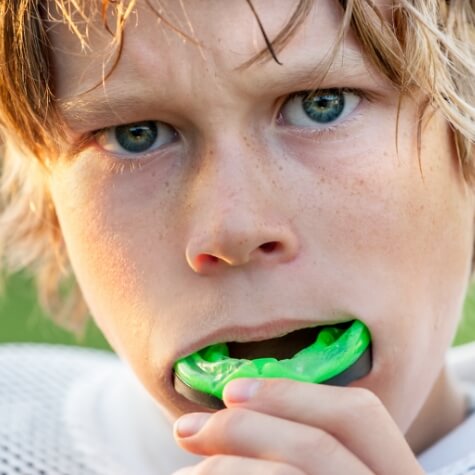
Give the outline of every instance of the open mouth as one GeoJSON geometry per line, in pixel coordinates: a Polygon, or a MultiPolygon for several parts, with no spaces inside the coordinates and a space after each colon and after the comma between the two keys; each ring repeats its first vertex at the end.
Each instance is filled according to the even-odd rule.
{"type": "Polygon", "coordinates": [[[299,330],[280,337],[263,341],[240,343],[235,342],[214,344],[185,357],[175,363],[175,389],[189,400],[213,408],[223,408],[222,393],[226,384],[230,381],[239,378],[257,377],[262,378],[287,378],[304,382],[344,385],[367,374],[371,368],[371,338],[368,328],[359,319],[346,322],[299,330]]]}
{"type": "MultiPolygon", "coordinates": [[[[313,344],[316,340],[320,332],[325,326],[314,327],[297,330],[276,338],[260,341],[239,343],[241,342],[231,342],[227,344],[230,357],[239,359],[274,358],[278,360],[282,360],[291,358],[301,350],[313,344]]],[[[351,321],[333,325],[334,328],[348,329],[352,322],[351,321]]]]}

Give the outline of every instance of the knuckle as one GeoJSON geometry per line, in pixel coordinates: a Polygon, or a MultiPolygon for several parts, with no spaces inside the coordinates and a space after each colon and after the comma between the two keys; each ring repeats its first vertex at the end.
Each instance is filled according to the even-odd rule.
{"type": "Polygon", "coordinates": [[[375,393],[365,388],[353,388],[352,398],[353,404],[360,410],[369,411],[379,410],[383,406],[381,400],[377,397],[375,393]]]}
{"type": "Polygon", "coordinates": [[[351,390],[348,394],[349,398],[348,404],[345,405],[345,409],[341,413],[341,417],[338,422],[337,427],[337,432],[340,434],[345,434],[348,422],[349,423],[357,425],[372,423],[370,424],[377,424],[386,420],[386,417],[384,407],[381,401],[376,394],[369,390],[364,388],[351,388],[351,390]]]}
{"type": "Polygon", "coordinates": [[[337,453],[339,449],[339,443],[330,433],[318,428],[312,428],[311,433],[307,432],[301,436],[298,440],[295,441],[295,449],[298,453],[296,457],[300,460],[312,460],[318,451],[319,457],[330,457],[337,453]]]}
{"type": "Polygon", "coordinates": [[[313,440],[313,444],[308,444],[307,451],[311,454],[315,454],[315,448],[318,447],[318,453],[325,457],[330,457],[337,453],[339,448],[339,442],[331,435],[323,430],[317,429],[317,433],[313,440]]]}

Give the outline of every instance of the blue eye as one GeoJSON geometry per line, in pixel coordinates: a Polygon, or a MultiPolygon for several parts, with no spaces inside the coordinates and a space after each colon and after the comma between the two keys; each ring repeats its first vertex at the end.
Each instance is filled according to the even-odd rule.
{"type": "Polygon", "coordinates": [[[303,92],[292,95],[284,104],[281,111],[281,117],[287,125],[306,128],[323,129],[341,120],[355,110],[361,100],[361,97],[352,92],[341,89],[327,89],[314,92],[303,92]]]}
{"type": "Polygon", "coordinates": [[[164,123],[155,121],[144,121],[142,122],[133,123],[107,128],[97,133],[96,138],[99,145],[106,150],[120,155],[131,154],[143,154],[159,148],[172,142],[176,139],[177,133],[172,127],[164,123]]]}

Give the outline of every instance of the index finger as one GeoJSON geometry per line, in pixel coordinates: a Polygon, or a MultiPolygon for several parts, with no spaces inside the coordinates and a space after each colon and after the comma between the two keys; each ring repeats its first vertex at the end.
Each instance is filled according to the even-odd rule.
{"type": "Polygon", "coordinates": [[[242,406],[260,412],[318,428],[332,435],[376,473],[399,475],[423,473],[412,451],[398,427],[376,395],[367,389],[354,387],[338,387],[319,384],[302,383],[283,379],[263,379],[259,380],[239,379],[227,384],[223,397],[227,407],[242,406]]]}

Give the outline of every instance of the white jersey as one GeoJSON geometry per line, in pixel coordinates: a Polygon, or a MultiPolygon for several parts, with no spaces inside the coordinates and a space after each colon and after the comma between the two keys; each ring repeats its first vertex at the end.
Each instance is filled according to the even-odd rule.
{"type": "Polygon", "coordinates": [[[169,475],[180,467],[195,463],[199,459],[178,448],[172,437],[171,422],[166,419],[159,407],[137,381],[130,370],[114,355],[104,351],[52,345],[0,345],[0,475],[169,475]]]}
{"type": "Polygon", "coordinates": [[[428,473],[436,475],[475,475],[475,343],[450,349],[448,356],[448,363],[454,374],[462,383],[469,401],[469,408],[471,415],[460,425],[419,456],[419,461],[428,473]]]}
{"type": "MultiPolygon", "coordinates": [[[[185,452],[176,445],[172,436],[171,423],[164,415],[159,407],[138,382],[128,367],[112,354],[102,351],[52,345],[9,344],[0,346],[0,475],[169,475],[180,467],[196,463],[200,459],[185,452]]],[[[456,429],[420,456],[419,460],[428,473],[435,475],[475,475],[475,413],[456,429]]],[[[459,375],[465,380],[475,382],[475,344],[467,347],[469,351],[451,350],[455,357],[459,375]]],[[[475,409],[475,390],[471,386],[472,402],[475,409]]]]}

